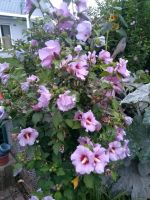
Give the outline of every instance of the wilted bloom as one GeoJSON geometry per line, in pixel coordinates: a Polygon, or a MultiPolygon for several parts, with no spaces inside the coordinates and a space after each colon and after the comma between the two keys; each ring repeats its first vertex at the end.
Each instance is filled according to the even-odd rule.
{"type": "Polygon", "coordinates": [[[42,199],[43,200],[54,200],[52,196],[47,196],[42,199]]]}
{"type": "Polygon", "coordinates": [[[106,42],[105,40],[105,36],[100,36],[99,38],[101,46],[105,46],[106,42]]]}
{"type": "Polygon", "coordinates": [[[75,107],[76,103],[76,99],[75,95],[71,95],[70,93],[71,93],[70,91],[66,91],[64,94],[60,94],[58,99],[57,100],[57,105],[59,109],[59,110],[64,111],[62,112],[68,111],[75,107]]]}
{"type": "Polygon", "coordinates": [[[33,38],[30,42],[32,47],[37,47],[38,45],[38,41],[34,39],[33,38]]]}
{"type": "Polygon", "coordinates": [[[119,93],[122,91],[122,86],[118,77],[116,76],[108,76],[103,79],[107,81],[112,85],[112,87],[114,91],[114,92],[119,93]]]}
{"type": "Polygon", "coordinates": [[[48,107],[49,103],[49,101],[50,101],[52,96],[48,90],[44,85],[43,85],[39,86],[38,94],[39,92],[40,96],[38,99],[38,105],[37,103],[38,108],[41,108],[39,109],[44,108],[48,107]]]}
{"type": "Polygon", "coordinates": [[[24,82],[22,83],[21,84],[21,90],[25,92],[27,92],[29,90],[29,86],[30,86],[29,82],[24,82]]]}
{"type": "Polygon", "coordinates": [[[119,141],[116,141],[109,143],[108,154],[109,154],[109,158],[111,161],[115,161],[119,160],[123,152],[123,150],[120,142],[119,141]]]}
{"type": "Polygon", "coordinates": [[[4,100],[3,92],[2,94],[0,91],[0,101],[4,100]]]}
{"type": "Polygon", "coordinates": [[[5,62],[6,63],[0,63],[0,77],[1,75],[2,74],[5,72],[9,69],[9,64],[5,62]]]}
{"type": "Polygon", "coordinates": [[[78,78],[82,80],[85,80],[85,78],[88,74],[89,73],[87,69],[88,64],[87,63],[86,61],[75,61],[77,62],[73,62],[69,63],[67,70],[69,72],[73,74],[78,78]]]}
{"type": "Polygon", "coordinates": [[[128,60],[127,60],[120,58],[119,61],[116,66],[115,71],[116,71],[124,77],[129,77],[130,76],[130,72],[128,71],[126,67],[128,60]]]}
{"type": "Polygon", "coordinates": [[[2,106],[0,106],[0,120],[2,118],[5,112],[4,107],[2,106]]]}
{"type": "Polygon", "coordinates": [[[88,148],[81,145],[79,145],[76,150],[75,150],[71,156],[71,159],[72,163],[75,167],[76,172],[80,174],[89,174],[94,170],[93,161],[94,160],[93,157],[93,152],[88,149],[88,148]]]}
{"type": "Polygon", "coordinates": [[[108,67],[104,70],[112,74],[114,72],[114,68],[110,66],[111,67],[108,67]]]}
{"type": "Polygon", "coordinates": [[[49,23],[45,23],[43,27],[44,31],[48,33],[52,33],[53,32],[55,27],[53,23],[51,22],[47,22],[49,23]]]}
{"type": "Polygon", "coordinates": [[[60,68],[67,68],[69,63],[70,62],[74,59],[73,58],[71,54],[69,54],[66,58],[66,59],[61,61],[60,66],[60,68]]]}
{"type": "Polygon", "coordinates": [[[93,148],[94,156],[94,171],[99,174],[103,173],[104,171],[105,166],[108,164],[109,160],[109,156],[106,152],[106,149],[102,147],[98,144],[93,148]]]}
{"type": "Polygon", "coordinates": [[[36,142],[35,141],[39,134],[35,129],[28,127],[30,128],[22,129],[21,131],[17,138],[18,138],[19,142],[19,143],[21,146],[32,145],[36,142]]]}
{"type": "Polygon", "coordinates": [[[33,75],[32,75],[28,77],[27,80],[28,83],[34,82],[38,82],[39,80],[39,78],[37,76],[33,75]]]}
{"type": "Polygon", "coordinates": [[[53,60],[55,56],[59,55],[60,53],[61,48],[59,42],[55,40],[50,40],[45,43],[45,44],[47,47],[40,49],[39,50],[39,57],[42,62],[43,63],[41,63],[43,67],[48,68],[50,68],[53,60]]]}
{"type": "Polygon", "coordinates": [[[115,128],[116,130],[116,140],[118,141],[122,141],[123,140],[125,135],[126,135],[126,133],[124,129],[116,126],[115,128]]]}
{"type": "Polygon", "coordinates": [[[87,132],[89,131],[91,132],[98,131],[100,130],[101,126],[100,122],[99,122],[96,120],[94,115],[91,110],[85,113],[83,113],[81,121],[81,125],[85,128],[87,132]],[[97,130],[98,128],[99,130],[97,130]]]}
{"type": "Polygon", "coordinates": [[[76,0],[75,2],[77,9],[78,12],[82,12],[86,10],[87,8],[87,0],[76,0]]]}
{"type": "Polygon", "coordinates": [[[24,13],[27,14],[31,11],[32,7],[32,0],[25,0],[25,4],[24,13]]]}
{"type": "Polygon", "coordinates": [[[16,50],[15,53],[17,59],[21,62],[25,61],[24,60],[24,56],[25,52],[22,50],[20,51],[16,50]]]}
{"type": "Polygon", "coordinates": [[[60,30],[68,30],[72,29],[73,24],[74,26],[74,21],[70,20],[62,20],[64,19],[60,20],[58,24],[57,25],[60,30]]]}
{"type": "Polygon", "coordinates": [[[78,110],[75,114],[74,119],[78,121],[81,121],[82,119],[83,112],[79,111],[78,110]]]}
{"type": "Polygon", "coordinates": [[[78,45],[73,49],[78,53],[82,50],[82,46],[80,45],[78,45]]]}
{"type": "Polygon", "coordinates": [[[105,50],[101,50],[99,53],[99,59],[101,60],[106,64],[108,64],[112,62],[113,60],[113,58],[111,58],[110,52],[109,52],[105,50]]]}
{"type": "Polygon", "coordinates": [[[96,64],[96,51],[91,52],[93,53],[89,52],[88,53],[87,59],[90,63],[95,64],[96,64]]]}
{"type": "Polygon", "coordinates": [[[79,24],[78,24],[77,28],[78,34],[77,32],[76,38],[79,40],[81,40],[85,42],[90,36],[91,35],[92,27],[91,23],[88,21],[83,21],[79,24]]]}
{"type": "Polygon", "coordinates": [[[81,135],[78,139],[79,144],[85,146],[83,145],[88,145],[93,146],[93,144],[89,137],[81,137],[81,135]]]}
{"type": "Polygon", "coordinates": [[[129,116],[125,116],[124,121],[125,119],[125,124],[127,125],[131,125],[133,121],[133,120],[134,119],[129,116]]]}
{"type": "Polygon", "coordinates": [[[115,90],[114,89],[110,89],[106,91],[105,96],[109,98],[114,98],[115,96],[115,90]]]}
{"type": "Polygon", "coordinates": [[[56,10],[56,14],[59,16],[67,17],[71,16],[71,14],[68,8],[68,6],[66,2],[62,2],[60,6],[61,7],[54,9],[56,10]]]}
{"type": "Polygon", "coordinates": [[[124,140],[124,143],[122,147],[122,154],[120,155],[120,159],[123,159],[130,156],[130,150],[128,146],[129,140],[124,140]]]}
{"type": "Polygon", "coordinates": [[[5,85],[8,81],[10,77],[10,75],[8,74],[4,74],[0,76],[2,84],[5,85]]]}

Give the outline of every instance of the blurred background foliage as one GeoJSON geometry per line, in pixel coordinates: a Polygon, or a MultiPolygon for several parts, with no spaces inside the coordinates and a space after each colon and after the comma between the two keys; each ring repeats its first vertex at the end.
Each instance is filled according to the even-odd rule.
{"type": "Polygon", "coordinates": [[[108,49],[113,51],[115,46],[117,46],[118,42],[125,36],[127,44],[123,54],[129,61],[129,69],[133,72],[141,69],[144,70],[150,70],[150,25],[149,27],[150,21],[150,0],[104,0],[103,2],[99,2],[99,0],[96,0],[98,7],[94,9],[92,8],[88,11],[93,20],[93,24],[97,27],[98,26],[100,31],[99,34],[103,34],[109,37],[108,41],[108,49]]]}

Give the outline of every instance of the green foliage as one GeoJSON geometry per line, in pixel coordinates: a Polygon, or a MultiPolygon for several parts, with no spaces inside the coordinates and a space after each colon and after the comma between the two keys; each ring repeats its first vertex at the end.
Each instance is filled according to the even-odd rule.
{"type": "Polygon", "coordinates": [[[150,33],[149,35],[150,29],[150,1],[148,0],[124,0],[120,1],[116,0],[105,0],[105,1],[101,3],[97,0],[98,8],[94,10],[91,10],[90,14],[95,17],[94,18],[93,23],[98,24],[103,27],[103,23],[105,28],[108,27],[106,30],[110,32],[109,35],[109,40],[108,45],[109,49],[113,49],[117,44],[121,37],[127,37],[127,45],[124,53],[125,57],[129,60],[129,69],[133,72],[138,71],[136,70],[143,69],[143,70],[148,69],[149,71],[150,55],[150,33]],[[116,29],[117,34],[116,35],[114,31],[110,31],[111,27],[110,26],[105,26],[107,25],[109,20],[109,16],[113,15],[115,14],[118,18],[118,20],[111,22],[112,25],[118,23],[118,24],[120,28],[116,28],[118,26],[111,26],[115,28],[113,29],[115,30],[116,29]]]}

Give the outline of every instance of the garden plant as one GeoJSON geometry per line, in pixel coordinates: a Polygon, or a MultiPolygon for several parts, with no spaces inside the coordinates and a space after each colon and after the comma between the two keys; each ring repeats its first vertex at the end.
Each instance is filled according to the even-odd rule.
{"type": "Polygon", "coordinates": [[[116,168],[126,157],[130,156],[130,152],[126,135],[125,128],[132,123],[132,118],[126,115],[120,104],[122,94],[124,91],[124,83],[128,80],[130,73],[127,69],[127,65],[128,61],[124,58],[113,59],[108,49],[108,41],[106,36],[96,34],[96,29],[92,29],[92,25],[86,13],[87,7],[87,0],[78,0],[73,2],[65,1],[61,4],[60,8],[56,8],[51,5],[47,10],[44,10],[38,1],[26,0],[26,12],[31,15],[35,7],[39,7],[43,13],[43,18],[36,21],[33,27],[27,31],[28,42],[18,41],[14,49],[14,55],[18,60],[19,64],[11,65],[5,62],[0,64],[1,94],[1,100],[3,107],[1,107],[1,113],[5,110],[12,118],[14,128],[13,132],[17,134],[16,140],[23,149],[17,156],[17,160],[25,169],[35,169],[38,182],[39,189],[31,196],[30,200],[36,200],[40,199],[47,200],[54,200],[100,199],[100,190],[102,183],[102,176],[111,176],[115,181],[116,177],[116,168]]]}

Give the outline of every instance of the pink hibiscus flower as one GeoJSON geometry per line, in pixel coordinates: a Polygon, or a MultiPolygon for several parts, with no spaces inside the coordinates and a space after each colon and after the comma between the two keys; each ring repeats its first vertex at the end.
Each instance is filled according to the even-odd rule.
{"type": "Polygon", "coordinates": [[[57,105],[59,109],[60,110],[64,112],[70,110],[75,107],[76,103],[76,99],[75,95],[70,95],[71,92],[70,91],[66,91],[64,94],[60,94],[58,99],[57,100],[57,105]]]}
{"type": "Polygon", "coordinates": [[[30,128],[22,129],[19,135],[18,136],[19,143],[21,146],[32,145],[36,142],[35,141],[39,134],[35,129],[28,127],[30,128]]]}
{"type": "Polygon", "coordinates": [[[78,24],[77,28],[78,34],[77,32],[76,38],[79,40],[81,40],[85,42],[91,35],[92,27],[91,23],[88,21],[83,21],[79,24],[78,24]]]}
{"type": "Polygon", "coordinates": [[[110,52],[109,52],[105,50],[101,50],[99,53],[99,59],[101,60],[106,64],[108,64],[112,62],[113,60],[111,57],[110,52]]]}
{"type": "Polygon", "coordinates": [[[93,160],[94,160],[93,156],[93,152],[88,149],[88,148],[81,145],[79,145],[76,150],[75,150],[71,156],[71,159],[72,163],[75,167],[76,172],[82,175],[85,174],[90,174],[93,170],[94,172],[93,160]]]}
{"type": "Polygon", "coordinates": [[[42,86],[39,86],[38,92],[40,95],[40,97],[38,99],[38,103],[37,104],[32,106],[34,110],[38,111],[39,110],[43,108],[49,107],[48,106],[52,96],[48,90],[44,85],[40,85],[42,86]]]}
{"type": "Polygon", "coordinates": [[[84,61],[81,60],[81,61],[72,62],[68,64],[67,72],[68,70],[68,72],[73,74],[78,78],[82,80],[85,80],[85,78],[88,74],[89,73],[87,69],[88,67],[87,63],[84,59],[84,61]]]}
{"type": "Polygon", "coordinates": [[[76,2],[77,11],[80,13],[86,10],[87,8],[87,0],[76,0],[75,4],[76,2]]]}
{"type": "Polygon", "coordinates": [[[108,153],[109,155],[109,159],[112,161],[116,161],[120,159],[123,153],[123,150],[120,142],[119,141],[116,141],[109,143],[108,153]]]}
{"type": "Polygon", "coordinates": [[[61,47],[60,46],[59,42],[55,40],[52,40],[48,41],[44,44],[48,47],[45,47],[41,49],[39,49],[39,57],[42,62],[43,63],[41,63],[43,67],[48,68],[50,68],[53,60],[55,57],[56,56],[60,54],[61,47]]]}
{"type": "Polygon", "coordinates": [[[94,155],[94,171],[99,174],[103,173],[104,171],[105,166],[108,164],[109,160],[109,156],[110,155],[106,154],[106,149],[102,147],[100,146],[102,145],[96,144],[94,148],[93,147],[94,155]]]}
{"type": "Polygon", "coordinates": [[[90,131],[90,132],[99,131],[101,129],[101,125],[100,122],[99,122],[96,120],[94,115],[91,110],[85,113],[83,113],[81,121],[81,125],[85,128],[87,132],[90,131]]]}
{"type": "Polygon", "coordinates": [[[119,61],[116,66],[115,71],[116,71],[124,77],[126,78],[130,76],[130,72],[128,71],[126,67],[128,60],[127,60],[120,58],[119,61]]]}

